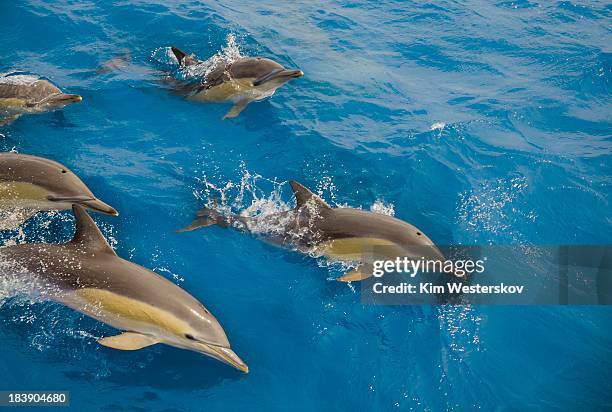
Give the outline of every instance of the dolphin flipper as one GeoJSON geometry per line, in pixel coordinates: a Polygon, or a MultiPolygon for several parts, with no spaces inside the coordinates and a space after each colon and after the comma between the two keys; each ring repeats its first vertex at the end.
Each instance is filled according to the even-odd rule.
{"type": "Polygon", "coordinates": [[[223,118],[224,119],[237,117],[246,107],[250,101],[246,99],[242,100],[241,100],[234,105],[226,114],[223,118]]]}
{"type": "Polygon", "coordinates": [[[104,346],[121,350],[137,350],[159,343],[158,339],[145,335],[132,332],[126,332],[119,335],[99,339],[98,343],[104,346]]]}
{"type": "Polygon", "coordinates": [[[372,274],[365,271],[364,265],[361,265],[352,271],[347,273],[340,277],[336,279],[337,281],[344,282],[361,281],[368,278],[372,276],[372,274]]]}

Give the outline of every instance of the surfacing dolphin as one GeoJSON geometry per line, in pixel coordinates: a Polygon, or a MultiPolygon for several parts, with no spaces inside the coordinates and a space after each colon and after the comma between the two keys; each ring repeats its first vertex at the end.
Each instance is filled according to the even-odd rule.
{"type": "Polygon", "coordinates": [[[94,211],[117,216],[118,212],[113,208],[95,197],[86,185],[71,171],[63,165],[49,159],[28,155],[9,152],[0,154],[0,230],[8,230],[15,229],[37,212],[51,210],[66,210],[71,208],[73,204],[80,204],[94,211]]]}
{"type": "Polygon", "coordinates": [[[198,352],[226,363],[243,372],[248,372],[248,366],[232,351],[224,330],[214,316],[194,297],[170,281],[143,267],[120,258],[109,245],[93,220],[82,206],[74,204],[73,209],[76,219],[76,232],[72,241],[64,244],[23,244],[0,248],[0,258],[36,276],[38,282],[42,284],[49,298],[95,319],[125,332],[98,340],[101,345],[121,350],[136,350],[159,343],[198,352]]]}
{"type": "Polygon", "coordinates": [[[10,74],[8,75],[0,75],[0,125],[6,125],[11,123],[23,114],[38,113],[60,109],[67,105],[81,101],[82,97],[77,94],[68,94],[64,93],[57,87],[47,80],[42,79],[36,76],[20,74],[10,74]]]}
{"type": "Polygon", "coordinates": [[[445,261],[444,256],[434,244],[421,230],[410,224],[394,217],[352,208],[332,208],[326,202],[296,181],[290,181],[297,203],[294,209],[261,217],[248,217],[237,215],[225,216],[213,209],[205,208],[198,211],[196,219],[188,226],[177,231],[187,231],[216,224],[222,227],[231,227],[256,235],[271,243],[297,250],[303,253],[325,256],[331,260],[360,262],[360,266],[336,280],[343,281],[359,281],[372,276],[369,266],[375,260],[386,260],[398,257],[423,258],[435,261],[445,261]]]}
{"type": "MultiPolygon", "coordinates": [[[[223,118],[236,118],[250,102],[264,99],[273,95],[277,89],[293,78],[301,77],[304,73],[300,70],[294,69],[286,69],[275,61],[260,57],[241,57],[229,63],[223,63],[216,67],[199,83],[182,85],[179,89],[186,94],[188,99],[205,102],[231,102],[235,103],[231,110],[223,118]]],[[[172,51],[182,68],[189,67],[205,63],[172,46],[172,51]]]]}

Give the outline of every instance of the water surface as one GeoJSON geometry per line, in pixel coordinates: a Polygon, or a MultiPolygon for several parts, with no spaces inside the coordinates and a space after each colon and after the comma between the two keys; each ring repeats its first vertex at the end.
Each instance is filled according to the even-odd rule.
{"type": "MultiPolygon", "coordinates": [[[[113,330],[59,305],[11,297],[14,284],[0,286],[0,389],[71,391],[71,410],[213,411],[218,410],[466,410],[611,410],[612,311],[604,307],[363,307],[354,288],[334,281],[333,267],[219,227],[178,235],[174,230],[187,224],[207,194],[226,194],[229,207],[261,210],[293,204],[286,180],[295,179],[316,190],[331,204],[381,210],[413,223],[439,244],[610,244],[610,202],[612,45],[610,31],[612,8],[605,2],[528,1],[466,2],[325,1],[278,3],[142,1],[31,1],[1,3],[0,72],[18,70],[47,77],[69,93],[80,93],[85,100],[60,112],[24,117],[0,130],[0,149],[45,156],[62,162],[82,177],[97,195],[121,211],[120,218],[94,216],[121,255],[170,278],[205,303],[223,325],[236,352],[250,365],[248,376],[197,354],[159,345],[136,352],[120,352],[97,346],[95,339],[113,330]],[[150,71],[165,68],[156,51],[171,44],[205,59],[223,50],[231,33],[242,55],[263,55],[306,72],[266,101],[252,104],[235,120],[221,121],[230,104],[200,105],[170,94],[150,71]],[[96,75],[98,64],[130,51],[133,68],[96,75]]],[[[70,213],[39,214],[20,231],[2,233],[1,242],[66,241],[73,231],[70,213]]]]}

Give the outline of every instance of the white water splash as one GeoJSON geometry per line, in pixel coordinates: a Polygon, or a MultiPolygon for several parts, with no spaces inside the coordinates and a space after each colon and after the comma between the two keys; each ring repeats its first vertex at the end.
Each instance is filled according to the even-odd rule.
{"type": "MultiPolygon", "coordinates": [[[[209,74],[218,67],[227,65],[242,57],[241,53],[234,34],[230,32],[226,39],[227,43],[216,53],[207,59],[202,61],[197,64],[182,68],[178,68],[175,73],[176,77],[182,80],[191,80],[195,79],[204,81],[209,74]]],[[[176,58],[170,47],[160,47],[152,53],[151,58],[158,63],[165,65],[173,66],[177,67],[179,63],[176,58]]],[[[191,57],[197,57],[192,54],[191,57]]]]}
{"type": "MultiPolygon", "coordinates": [[[[8,210],[0,210],[0,231],[15,230],[19,230],[21,225],[29,218],[31,213],[27,210],[19,208],[8,210]]],[[[2,189],[2,185],[0,182],[0,190],[2,189]]]]}
{"type": "Polygon", "coordinates": [[[7,210],[2,211],[1,217],[8,219],[6,220],[12,224],[4,223],[8,226],[16,225],[11,228],[12,232],[9,237],[6,237],[1,246],[8,246],[26,243],[26,234],[24,230],[24,224],[33,224],[34,228],[30,231],[37,234],[37,242],[46,243],[53,243],[56,239],[56,234],[52,227],[52,223],[58,220],[61,222],[71,222],[73,220],[69,214],[54,210],[39,212],[35,214],[24,222],[20,221],[23,212],[17,209],[9,211],[7,210]],[[21,226],[17,224],[22,223],[21,226]]]}
{"type": "Polygon", "coordinates": [[[430,127],[430,131],[440,130],[441,131],[446,127],[446,123],[442,122],[434,122],[430,127]]]}
{"type": "Polygon", "coordinates": [[[386,204],[383,200],[377,199],[370,207],[370,211],[371,211],[375,213],[381,214],[389,216],[394,216],[395,214],[394,205],[391,203],[386,204]]]}
{"type": "Polygon", "coordinates": [[[174,280],[175,283],[180,284],[178,283],[182,283],[186,280],[185,279],[184,277],[175,273],[168,268],[164,266],[156,266],[152,268],[152,270],[157,273],[162,273],[166,275],[166,278],[174,280]]]}
{"type": "Polygon", "coordinates": [[[206,60],[198,64],[186,67],[182,71],[185,78],[201,78],[205,79],[207,75],[217,68],[217,67],[224,66],[233,62],[242,57],[241,53],[234,34],[230,33],[226,39],[227,43],[220,51],[206,60]]]}
{"type": "Polygon", "coordinates": [[[453,355],[458,355],[472,351],[479,351],[481,342],[480,333],[480,324],[482,319],[472,305],[441,305],[436,308],[442,338],[447,341],[447,346],[451,351],[453,355]]]}
{"type": "Polygon", "coordinates": [[[504,179],[500,178],[490,182],[485,182],[474,188],[469,192],[460,193],[460,204],[458,210],[458,222],[465,225],[465,231],[477,235],[476,241],[481,241],[490,242],[491,235],[496,238],[503,234],[512,243],[522,243],[522,235],[512,228],[517,227],[516,220],[525,219],[533,223],[536,218],[536,214],[522,206],[518,207],[515,205],[527,190],[528,186],[527,180],[523,177],[514,177],[516,178],[504,179]]]}
{"type": "Polygon", "coordinates": [[[0,84],[9,85],[29,85],[39,80],[41,78],[34,75],[18,74],[6,73],[4,74],[0,74],[0,84]]]}
{"type": "Polygon", "coordinates": [[[10,299],[14,299],[14,303],[21,304],[26,303],[26,304],[48,300],[48,296],[53,293],[53,289],[41,283],[36,276],[19,265],[5,257],[0,248],[0,309],[10,299]]]}
{"type": "Polygon", "coordinates": [[[103,222],[96,222],[98,227],[113,250],[116,250],[119,244],[119,242],[116,236],[116,228],[110,224],[103,222]]]}
{"type": "Polygon", "coordinates": [[[153,62],[159,64],[163,65],[174,66],[178,65],[178,61],[172,52],[171,47],[166,46],[162,46],[157,48],[152,52],[150,57],[153,62]]]}
{"type": "Polygon", "coordinates": [[[257,233],[275,232],[276,228],[265,224],[265,217],[274,215],[292,208],[282,200],[282,193],[283,183],[273,179],[267,179],[256,173],[250,172],[242,161],[240,167],[241,176],[239,181],[228,180],[223,183],[214,183],[213,178],[203,175],[200,181],[204,186],[194,191],[194,195],[201,200],[206,199],[206,207],[216,210],[224,215],[233,214],[238,214],[245,217],[258,218],[260,225],[249,229],[257,233]]]}
{"type": "Polygon", "coordinates": [[[320,179],[316,186],[316,194],[322,198],[325,198],[326,193],[330,199],[332,204],[338,207],[347,207],[347,204],[339,203],[337,197],[337,188],[331,177],[323,175],[320,179]]]}

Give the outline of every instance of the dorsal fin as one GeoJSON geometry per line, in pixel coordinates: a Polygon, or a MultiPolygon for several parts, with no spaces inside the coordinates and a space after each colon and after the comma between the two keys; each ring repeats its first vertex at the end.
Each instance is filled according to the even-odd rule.
{"type": "Polygon", "coordinates": [[[179,49],[173,46],[170,48],[178,61],[180,66],[184,66],[183,67],[196,64],[198,63],[198,60],[190,56],[186,53],[179,49]]]}
{"type": "Polygon", "coordinates": [[[89,215],[84,207],[78,204],[73,204],[73,211],[76,221],[76,232],[70,244],[77,246],[85,250],[95,252],[116,254],[110,246],[92,218],[89,215]]]}
{"type": "Polygon", "coordinates": [[[289,182],[293,190],[296,200],[297,204],[296,208],[298,209],[307,203],[311,202],[318,207],[326,209],[332,209],[325,201],[305,187],[296,181],[292,181],[289,182]]]}

